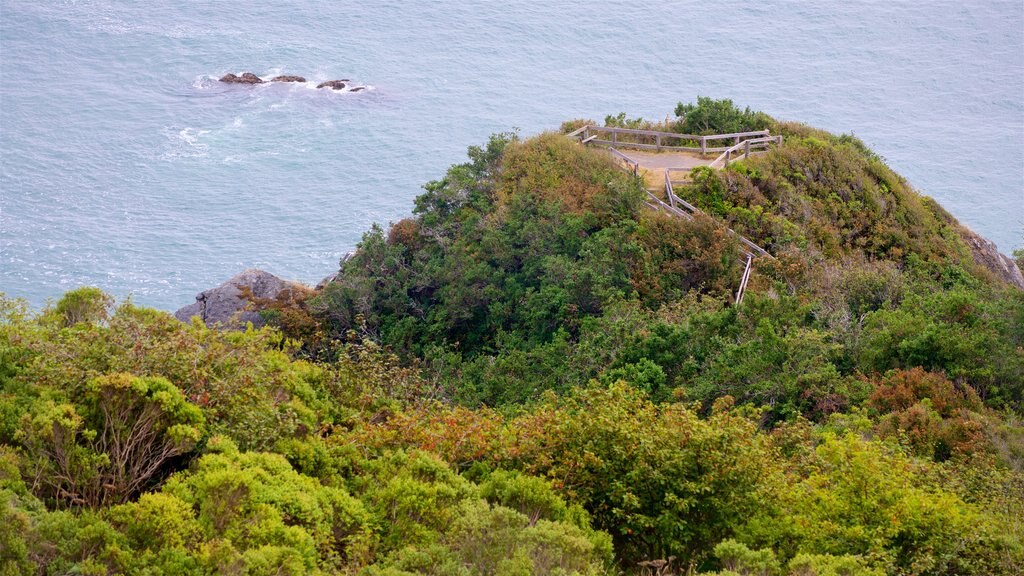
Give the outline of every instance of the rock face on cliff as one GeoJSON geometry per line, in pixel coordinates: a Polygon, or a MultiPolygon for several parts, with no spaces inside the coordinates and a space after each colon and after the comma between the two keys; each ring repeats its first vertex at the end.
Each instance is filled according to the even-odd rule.
{"type": "Polygon", "coordinates": [[[1024,276],[1014,260],[1000,252],[994,243],[982,237],[961,225],[960,234],[970,249],[975,262],[987,269],[997,277],[1019,288],[1024,290],[1024,276]]]}
{"type": "Polygon", "coordinates": [[[247,289],[255,299],[274,299],[284,291],[301,286],[293,282],[285,280],[267,272],[257,269],[248,269],[238,274],[219,286],[202,292],[196,296],[196,302],[180,309],[175,313],[175,317],[184,322],[189,322],[193,316],[198,316],[208,325],[219,324],[226,328],[235,328],[244,327],[247,322],[252,322],[254,326],[260,327],[265,323],[259,313],[246,309],[249,301],[242,297],[242,289],[247,289]]]}

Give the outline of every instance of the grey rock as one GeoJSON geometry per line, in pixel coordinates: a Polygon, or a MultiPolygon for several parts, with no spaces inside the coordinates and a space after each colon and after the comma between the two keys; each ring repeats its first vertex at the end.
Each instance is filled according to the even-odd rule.
{"type": "Polygon", "coordinates": [[[196,315],[209,326],[220,324],[223,328],[244,328],[247,322],[252,322],[255,327],[261,326],[265,323],[259,313],[248,309],[249,301],[241,297],[242,288],[248,288],[254,298],[273,299],[284,291],[301,285],[280,278],[270,273],[257,269],[248,269],[238,274],[219,286],[199,293],[196,297],[196,302],[182,308],[175,312],[175,317],[183,322],[188,322],[196,315]]]}
{"type": "Polygon", "coordinates": [[[994,243],[961,225],[960,234],[970,249],[976,263],[990,271],[993,275],[1018,288],[1024,289],[1024,276],[1014,260],[1000,252],[994,243]]]}
{"type": "Polygon", "coordinates": [[[274,82],[298,82],[303,83],[307,81],[304,77],[292,75],[282,75],[274,77],[269,81],[274,82]]]}
{"type": "Polygon", "coordinates": [[[326,287],[329,284],[335,281],[338,276],[340,272],[336,272],[327,276],[315,285],[315,290],[319,291],[326,287]]]}
{"type": "Polygon", "coordinates": [[[343,90],[346,86],[347,79],[341,79],[339,80],[333,80],[320,83],[316,88],[330,88],[334,90],[343,90]]]}
{"type": "Polygon", "coordinates": [[[221,82],[241,84],[260,84],[264,82],[261,78],[250,72],[245,72],[240,77],[230,73],[219,79],[221,82]]]}

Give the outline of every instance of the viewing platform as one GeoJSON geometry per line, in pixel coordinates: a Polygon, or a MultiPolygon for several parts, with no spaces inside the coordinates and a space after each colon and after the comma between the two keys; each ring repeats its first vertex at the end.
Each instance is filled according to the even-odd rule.
{"type": "Polygon", "coordinates": [[[782,136],[774,136],[767,130],[711,135],[697,135],[635,129],[588,125],[566,135],[586,145],[603,146],[637,176],[643,177],[651,188],[660,187],[664,172],[669,170],[674,181],[682,182],[690,179],[689,171],[699,166],[707,166],[720,169],[732,162],[765,152],[771,147],[782,144],[782,136]]]}
{"type": "MultiPolygon", "coordinates": [[[[694,135],[645,130],[588,125],[566,135],[584,145],[604,146],[611,155],[622,163],[622,167],[644,181],[648,193],[647,206],[684,219],[693,219],[701,210],[675,194],[673,184],[685,184],[691,181],[691,170],[701,166],[722,169],[732,162],[767,152],[773,146],[781,145],[783,136],[772,136],[768,130],[712,135],[694,135]]],[[[772,257],[767,251],[730,228],[726,229],[737,238],[746,261],[735,298],[736,305],[741,303],[751,274],[754,259],[761,257],[772,257]]]]}

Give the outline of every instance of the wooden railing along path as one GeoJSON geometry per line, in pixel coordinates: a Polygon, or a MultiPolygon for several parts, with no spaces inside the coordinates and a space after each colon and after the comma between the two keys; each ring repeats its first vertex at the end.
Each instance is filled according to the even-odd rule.
{"type": "MultiPolygon", "coordinates": [[[[675,195],[670,174],[671,170],[666,168],[665,173],[665,190],[666,196],[669,200],[668,207],[677,209],[681,206],[688,212],[686,216],[691,219],[693,214],[699,214],[703,211],[675,195]]],[[[762,257],[763,256],[771,257],[770,253],[730,228],[727,228],[730,234],[734,235],[739,241],[742,246],[743,253],[750,258],[762,257]]],[[[654,196],[649,191],[649,195],[654,196]]]]}
{"type": "MultiPolygon", "coordinates": [[[[667,203],[648,190],[645,204],[652,209],[659,209],[678,217],[693,220],[695,214],[703,214],[700,209],[677,196],[674,191],[671,175],[672,169],[665,169],[665,193],[668,200],[667,203]]],[[[764,257],[773,258],[770,253],[729,227],[726,227],[727,231],[739,241],[741,253],[747,258],[735,298],[735,305],[739,305],[743,299],[752,270],[753,262],[757,257],[764,257]]]]}
{"type": "MultiPolygon", "coordinates": [[[[576,138],[583,144],[605,145],[614,158],[624,163],[624,167],[636,177],[640,177],[641,164],[615,148],[617,146],[659,151],[680,151],[701,153],[718,152],[722,153],[706,166],[715,169],[721,169],[733,162],[767,150],[773,145],[781,145],[783,136],[771,136],[768,130],[703,136],[588,125],[568,134],[569,138],[576,138]],[[620,140],[619,135],[635,137],[655,137],[653,144],[620,140]],[[732,139],[735,143],[726,147],[709,147],[708,142],[732,139]],[[694,142],[700,146],[673,146],[665,143],[674,139],[683,142],[694,142]],[[606,134],[611,134],[611,140],[598,138],[606,134]]],[[[664,181],[666,202],[649,190],[644,202],[649,208],[664,211],[674,216],[692,220],[695,214],[702,214],[701,210],[676,195],[673,186],[672,172],[681,172],[685,174],[680,183],[688,180],[691,168],[664,168],[664,181]]],[[[761,257],[772,258],[771,254],[742,235],[727,227],[728,232],[738,239],[746,262],[735,298],[735,305],[741,304],[750,278],[754,259],[761,257]]]]}
{"type": "Polygon", "coordinates": [[[747,139],[736,143],[723,151],[720,156],[707,165],[712,168],[723,168],[733,161],[748,158],[750,155],[767,151],[773,145],[781,145],[782,141],[782,136],[773,136],[768,135],[759,137],[747,139]]]}
{"type": "Polygon", "coordinates": [[[636,177],[639,177],[640,171],[639,163],[613,147],[609,147],[607,150],[613,157],[625,163],[629,167],[629,171],[636,177]]]}
{"type": "Polygon", "coordinates": [[[723,153],[750,139],[760,140],[764,138],[781,143],[781,136],[772,137],[769,130],[710,135],[696,135],[657,131],[590,125],[586,125],[568,134],[568,138],[575,138],[585,144],[594,144],[617,147],[629,147],[643,150],[696,152],[701,154],[716,153],[723,153]],[[728,146],[720,145],[709,145],[723,140],[733,140],[732,144],[728,146]],[[669,144],[676,141],[675,145],[669,144]]]}

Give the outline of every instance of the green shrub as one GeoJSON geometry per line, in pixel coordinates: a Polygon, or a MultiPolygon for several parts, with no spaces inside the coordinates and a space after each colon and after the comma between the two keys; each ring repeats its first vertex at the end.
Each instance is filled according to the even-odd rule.
{"type": "Polygon", "coordinates": [[[21,427],[15,438],[28,455],[26,475],[35,479],[36,492],[60,506],[99,507],[123,502],[150,487],[172,470],[176,459],[192,451],[204,434],[205,424],[201,410],[186,401],[181,391],[162,378],[140,378],[127,374],[113,374],[91,380],[80,397],[70,402],[59,397],[40,399],[21,420],[21,427]]]}
{"type": "Polygon", "coordinates": [[[729,99],[715,100],[709,97],[698,96],[696,104],[691,104],[678,103],[675,109],[675,113],[680,119],[676,126],[678,132],[695,135],[736,133],[762,130],[767,128],[774,122],[769,116],[761,112],[752,112],[749,107],[741,110],[729,99]]]}
{"type": "Polygon", "coordinates": [[[225,551],[236,550],[243,564],[261,566],[268,564],[297,573],[308,572],[320,566],[338,566],[367,556],[370,535],[369,518],[362,504],[341,488],[325,486],[314,479],[297,473],[282,456],[270,453],[239,452],[230,440],[219,436],[208,444],[211,452],[198,459],[189,471],[178,473],[167,481],[163,491],[197,511],[196,521],[205,541],[224,540],[225,551]],[[302,566],[299,572],[291,571],[293,566],[302,566]]]}
{"type": "Polygon", "coordinates": [[[48,311],[46,315],[55,319],[66,328],[79,323],[96,323],[106,321],[109,316],[109,312],[113,304],[113,298],[95,287],[83,287],[68,292],[48,311]]]}

